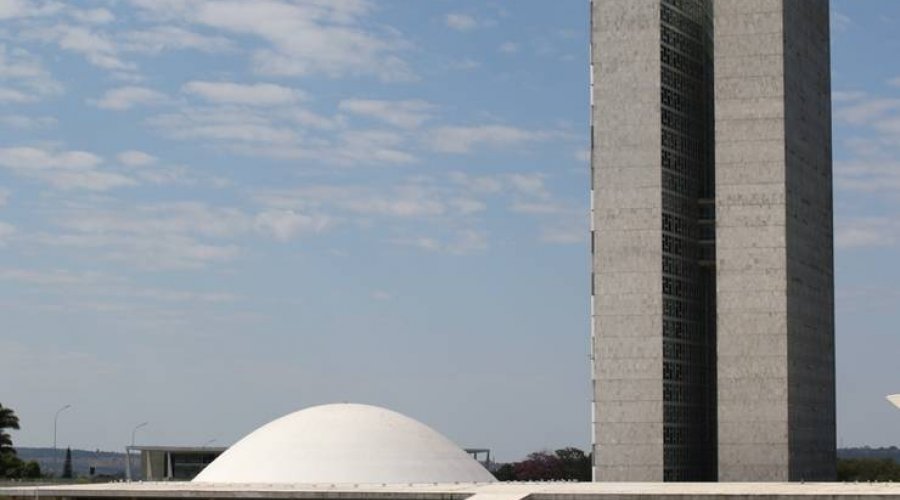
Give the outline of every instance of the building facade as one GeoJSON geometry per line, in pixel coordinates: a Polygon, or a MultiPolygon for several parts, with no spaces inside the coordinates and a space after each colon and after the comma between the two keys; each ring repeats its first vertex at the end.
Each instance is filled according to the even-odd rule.
{"type": "Polygon", "coordinates": [[[835,466],[833,272],[828,1],[820,0],[593,0],[591,7],[592,218],[592,336],[595,479],[625,481],[773,481],[833,479],[835,466]]]}

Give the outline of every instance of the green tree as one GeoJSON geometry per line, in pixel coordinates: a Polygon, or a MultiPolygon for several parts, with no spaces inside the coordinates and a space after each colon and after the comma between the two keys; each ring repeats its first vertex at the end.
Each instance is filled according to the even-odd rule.
{"type": "Polygon", "coordinates": [[[40,471],[39,466],[35,463],[33,467],[25,463],[17,457],[10,434],[5,431],[8,429],[19,429],[19,420],[12,409],[5,407],[0,403],[0,478],[22,478],[24,473],[35,474],[34,467],[37,467],[37,475],[40,476],[40,471]]]}
{"type": "Polygon", "coordinates": [[[7,408],[0,404],[0,453],[8,452],[14,454],[16,453],[12,445],[11,437],[6,431],[6,429],[10,429],[19,430],[19,420],[12,409],[7,408]]]}
{"type": "Polygon", "coordinates": [[[592,459],[590,454],[586,454],[580,449],[573,447],[569,447],[557,450],[556,449],[555,454],[559,460],[562,473],[563,479],[584,482],[591,481],[592,477],[592,459]]]}
{"type": "Polygon", "coordinates": [[[851,459],[839,459],[837,466],[838,481],[900,481],[900,464],[889,458],[855,458],[851,459]]]}
{"type": "Polygon", "coordinates": [[[72,466],[72,459],[71,448],[67,447],[65,459],[62,476],[61,477],[65,479],[72,479],[73,475],[72,466]]]}
{"type": "Polygon", "coordinates": [[[42,477],[40,466],[36,461],[31,460],[26,463],[23,463],[19,470],[20,470],[19,477],[23,479],[38,479],[42,477]]]}
{"type": "Polygon", "coordinates": [[[9,479],[36,479],[42,476],[39,464],[34,461],[24,462],[15,455],[11,453],[2,453],[0,456],[0,478],[9,479]]]}
{"type": "Polygon", "coordinates": [[[551,453],[545,451],[532,453],[520,462],[501,464],[494,472],[495,477],[501,481],[545,481],[550,480],[591,481],[591,455],[577,448],[567,447],[551,453]]]}
{"type": "Polygon", "coordinates": [[[515,464],[511,463],[504,463],[497,468],[493,473],[497,480],[502,481],[516,481],[517,477],[515,469],[515,464]]]}

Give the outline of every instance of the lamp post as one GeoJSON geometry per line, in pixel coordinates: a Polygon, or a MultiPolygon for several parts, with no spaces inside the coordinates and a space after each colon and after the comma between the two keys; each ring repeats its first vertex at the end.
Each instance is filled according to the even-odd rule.
{"type": "Polygon", "coordinates": [[[58,467],[57,444],[57,432],[58,420],[60,413],[67,409],[71,408],[71,404],[67,404],[57,410],[54,417],[53,445],[54,469],[53,473],[55,474],[58,467]]]}
{"type": "Polygon", "coordinates": [[[131,445],[127,449],[127,468],[126,472],[127,480],[130,481],[132,480],[131,450],[134,446],[135,442],[135,435],[137,430],[149,424],[149,422],[145,421],[135,426],[132,431],[131,436],[131,445]]]}

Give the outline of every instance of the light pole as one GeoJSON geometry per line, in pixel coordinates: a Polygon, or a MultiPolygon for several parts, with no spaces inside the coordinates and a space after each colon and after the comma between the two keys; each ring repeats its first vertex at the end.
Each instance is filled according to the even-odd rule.
{"type": "Polygon", "coordinates": [[[71,408],[71,404],[67,404],[57,410],[54,417],[53,445],[54,467],[53,473],[55,474],[58,467],[57,444],[57,428],[58,420],[60,413],[67,409],[71,408]]]}
{"type": "Polygon", "coordinates": [[[139,424],[133,428],[131,435],[131,445],[127,449],[127,470],[126,472],[127,480],[131,482],[132,475],[131,454],[131,450],[134,446],[135,442],[135,435],[137,430],[147,425],[150,423],[146,421],[139,424]]]}

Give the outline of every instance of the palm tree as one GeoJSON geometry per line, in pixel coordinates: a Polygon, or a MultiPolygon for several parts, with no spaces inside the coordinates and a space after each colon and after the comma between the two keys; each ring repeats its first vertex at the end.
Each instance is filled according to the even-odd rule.
{"type": "Polygon", "coordinates": [[[12,409],[4,407],[0,403],[0,452],[14,451],[12,448],[12,443],[11,436],[5,432],[5,429],[19,429],[19,420],[12,409]]]}

